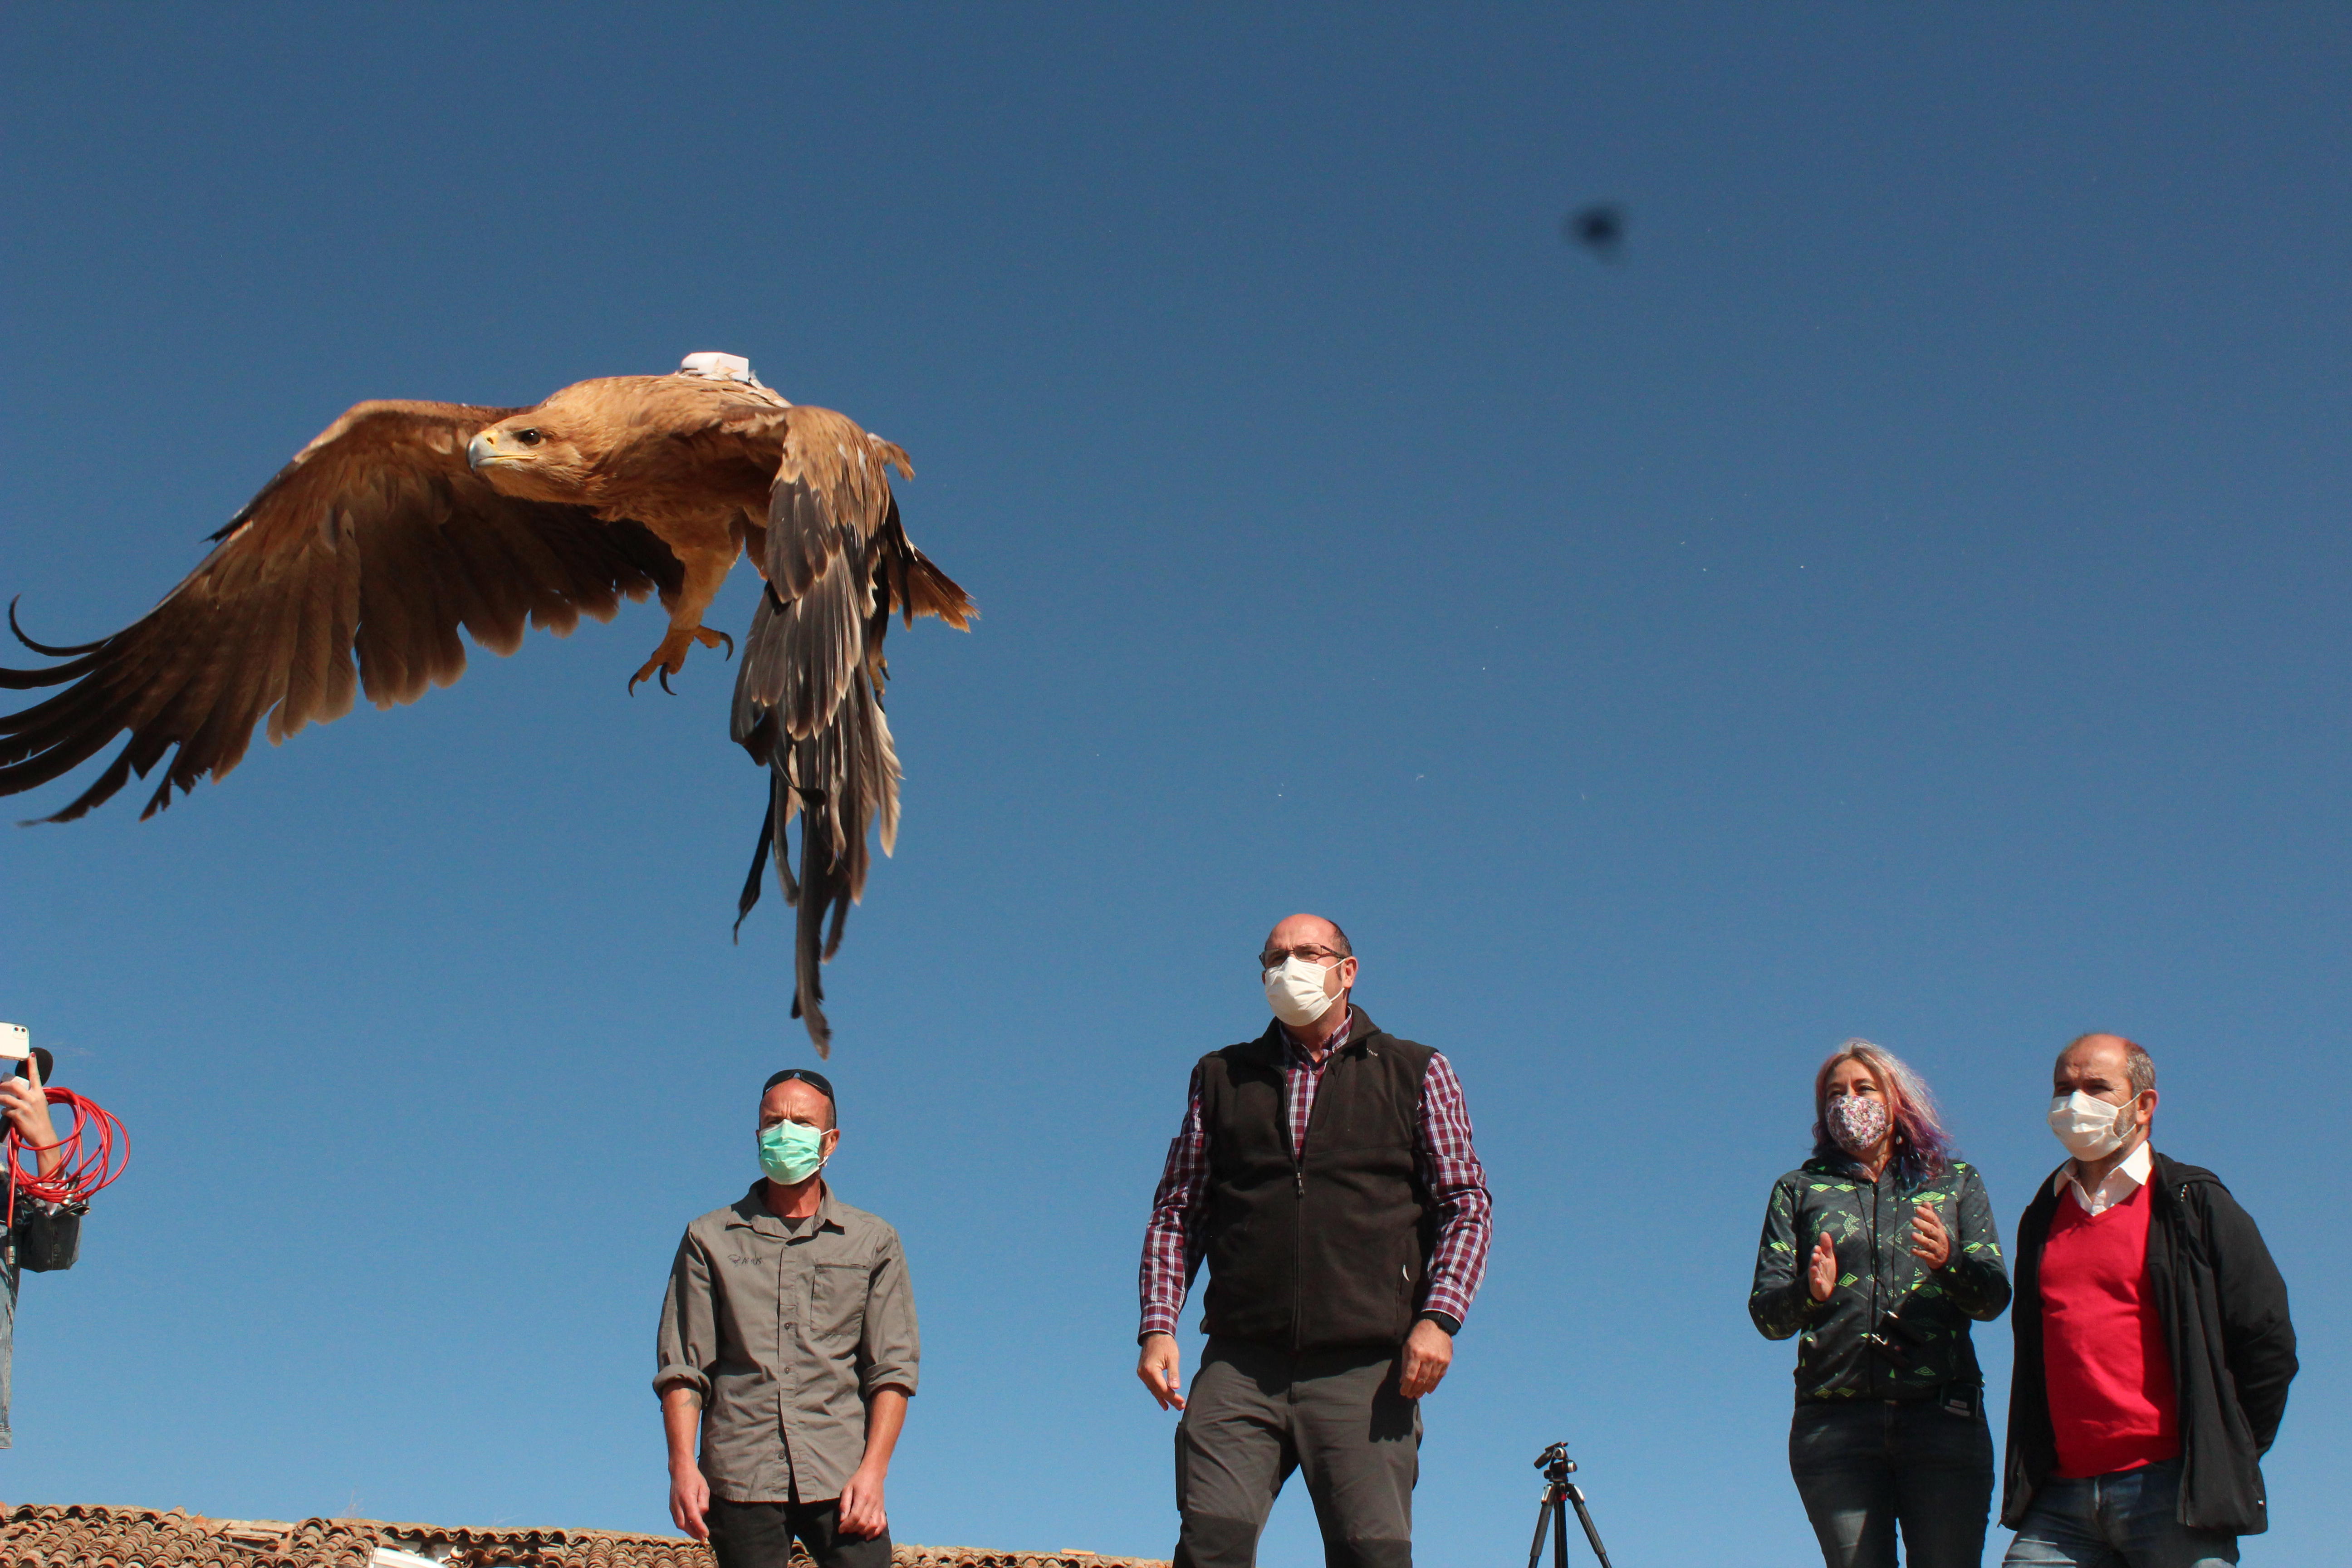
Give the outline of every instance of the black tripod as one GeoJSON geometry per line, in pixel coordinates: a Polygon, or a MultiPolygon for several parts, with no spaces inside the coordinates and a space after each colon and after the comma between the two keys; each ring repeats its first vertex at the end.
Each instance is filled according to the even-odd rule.
{"type": "Polygon", "coordinates": [[[1612,1568],[1610,1560],[1588,1510],[1582,1490],[1568,1478],[1579,1468],[1568,1455],[1565,1443],[1556,1443],[1543,1451],[1534,1463],[1547,1481],[1529,1556],[1528,1568],[1538,1568],[1548,1528],[1554,1531],[1554,1568],[1568,1568],[1567,1507],[1572,1503],[1585,1535],[1601,1568],[1612,1568]]]}

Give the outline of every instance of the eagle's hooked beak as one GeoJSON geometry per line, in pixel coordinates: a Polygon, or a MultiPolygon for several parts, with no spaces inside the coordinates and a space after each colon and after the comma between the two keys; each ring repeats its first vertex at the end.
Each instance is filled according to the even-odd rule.
{"type": "Polygon", "coordinates": [[[501,460],[505,455],[499,451],[496,438],[492,432],[486,430],[477,435],[470,442],[467,450],[467,458],[469,468],[478,472],[488,464],[501,460]]]}

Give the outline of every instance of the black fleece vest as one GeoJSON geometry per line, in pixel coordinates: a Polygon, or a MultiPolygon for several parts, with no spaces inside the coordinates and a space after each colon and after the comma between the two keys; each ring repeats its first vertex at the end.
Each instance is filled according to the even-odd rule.
{"type": "Polygon", "coordinates": [[[1325,1068],[1311,1111],[1303,1163],[1293,1157],[1287,1129],[1284,1039],[1276,1024],[1256,1041],[1212,1053],[1201,1062],[1202,1112],[1210,1165],[1204,1255],[1212,1275],[1203,1307],[1206,1331],[1298,1352],[1343,1348],[1393,1349],[1404,1340],[1418,1309],[1434,1237],[1435,1212],[1417,1172],[1414,1147],[1422,1081],[1433,1049],[1384,1034],[1356,1008],[1349,1041],[1325,1068]]]}

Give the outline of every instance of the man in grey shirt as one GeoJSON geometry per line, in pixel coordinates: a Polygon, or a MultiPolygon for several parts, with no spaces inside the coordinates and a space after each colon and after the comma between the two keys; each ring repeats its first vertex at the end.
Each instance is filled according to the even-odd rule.
{"type": "Polygon", "coordinates": [[[688,1226],[672,1268],[658,1331],[656,1379],[667,1441],[672,1519],[692,1537],[711,1543],[720,1568],[785,1568],[796,1535],[821,1568],[888,1568],[892,1555],[883,1492],[887,1467],[917,1382],[920,1343],[903,1252],[896,1230],[877,1216],[837,1202],[820,1173],[840,1142],[834,1089],[819,1073],[791,1068],[768,1079],[759,1106],[758,1150],[764,1174],[737,1203],[701,1216],[688,1226]]]}

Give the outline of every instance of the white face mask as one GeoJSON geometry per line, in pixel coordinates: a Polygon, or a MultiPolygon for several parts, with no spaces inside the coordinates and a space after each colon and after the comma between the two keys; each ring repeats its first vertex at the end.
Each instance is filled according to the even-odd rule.
{"type": "Polygon", "coordinates": [[[2076,1160],[2096,1160],[2122,1147],[2137,1122],[2124,1119],[2128,1106],[2108,1103],[2078,1090],[2053,1100],[2046,1120],[2053,1133],[2076,1160]]]}
{"type": "Polygon", "coordinates": [[[1276,967],[1263,971],[1264,990],[1274,1015],[1283,1023],[1297,1028],[1318,1019],[1333,1004],[1334,998],[1325,993],[1326,979],[1332,968],[1306,962],[1294,955],[1276,967]]]}

